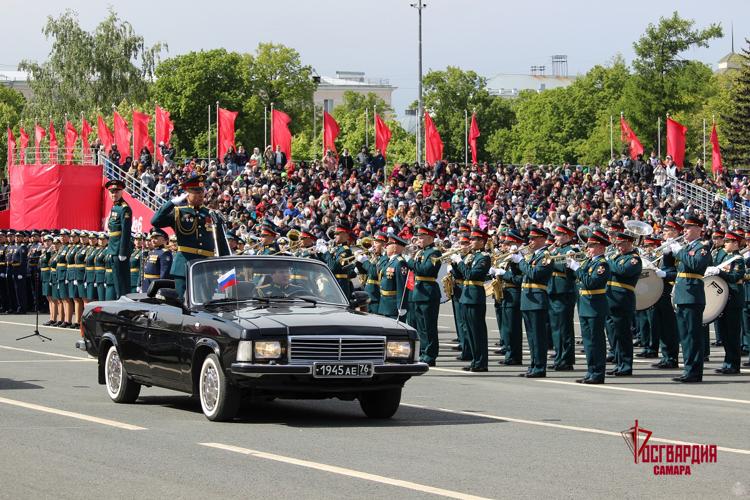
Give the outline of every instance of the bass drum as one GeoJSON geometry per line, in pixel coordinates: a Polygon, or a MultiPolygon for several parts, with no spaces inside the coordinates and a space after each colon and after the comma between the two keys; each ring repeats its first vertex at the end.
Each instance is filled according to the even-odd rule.
{"type": "MultiPolygon", "coordinates": [[[[723,311],[729,299],[729,289],[725,280],[718,276],[709,276],[703,278],[704,291],[706,304],[703,312],[702,323],[704,325],[709,324],[715,320],[723,311]]],[[[674,301],[675,295],[675,290],[673,287],[672,294],[672,306],[677,309],[674,301]]]]}
{"type": "Polygon", "coordinates": [[[636,310],[641,311],[649,308],[656,304],[660,298],[663,292],[664,286],[663,280],[657,276],[655,269],[643,269],[636,285],[635,295],[636,297],[636,310]]]}
{"type": "Polygon", "coordinates": [[[437,280],[439,287],[441,296],[440,297],[440,303],[445,303],[449,301],[451,295],[451,291],[446,290],[446,282],[445,278],[449,273],[450,265],[447,263],[443,263],[438,273],[437,280]]]}

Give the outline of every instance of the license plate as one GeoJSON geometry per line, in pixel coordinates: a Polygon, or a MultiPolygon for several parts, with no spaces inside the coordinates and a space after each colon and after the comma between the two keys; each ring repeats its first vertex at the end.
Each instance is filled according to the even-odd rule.
{"type": "Polygon", "coordinates": [[[313,368],[313,375],[317,378],[368,378],[372,377],[373,371],[373,365],[370,363],[314,363],[313,368]]]}

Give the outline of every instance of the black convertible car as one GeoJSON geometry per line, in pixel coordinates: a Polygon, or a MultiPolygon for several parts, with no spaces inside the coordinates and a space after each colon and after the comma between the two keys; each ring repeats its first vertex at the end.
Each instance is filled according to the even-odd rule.
{"type": "Polygon", "coordinates": [[[156,280],[146,293],[129,294],[117,300],[87,304],[82,321],[82,338],[76,345],[98,359],[98,379],[115,403],[134,403],[142,386],[158,386],[197,395],[207,419],[226,420],[234,417],[242,397],[271,398],[323,398],[358,399],[367,417],[389,418],[398,410],[403,384],[411,377],[428,371],[428,365],[414,361],[416,332],[402,322],[357,311],[369,301],[366,292],[355,292],[352,302],[347,301],[330,270],[318,261],[288,257],[234,256],[193,261],[188,270],[185,300],[179,298],[171,280],[156,280]]]}

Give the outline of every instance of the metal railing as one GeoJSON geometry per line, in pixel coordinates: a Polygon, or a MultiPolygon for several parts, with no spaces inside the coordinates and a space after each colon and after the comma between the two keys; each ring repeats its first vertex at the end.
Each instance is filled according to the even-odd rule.
{"type": "Polygon", "coordinates": [[[717,201],[721,202],[726,213],[727,219],[739,227],[746,230],[750,230],[750,206],[735,203],[731,207],[727,203],[727,196],[717,190],[711,190],[685,181],[674,177],[669,177],[668,181],[676,195],[686,200],[687,204],[691,205],[705,213],[710,213],[717,201]]]}
{"type": "Polygon", "coordinates": [[[100,153],[99,158],[101,163],[104,167],[104,174],[107,179],[112,180],[121,180],[124,182],[126,191],[145,205],[152,210],[156,211],[163,205],[166,199],[158,194],[139,179],[129,174],[121,167],[113,163],[105,156],[100,153]]]}
{"type": "MultiPolygon", "coordinates": [[[[55,150],[45,147],[39,147],[39,162],[37,159],[36,148],[32,146],[23,149],[19,148],[14,149],[13,162],[19,165],[48,164],[67,164],[66,148],[60,146],[55,150]]],[[[79,165],[97,165],[96,156],[91,149],[85,149],[80,146],[71,149],[71,159],[69,163],[79,165]]]]}

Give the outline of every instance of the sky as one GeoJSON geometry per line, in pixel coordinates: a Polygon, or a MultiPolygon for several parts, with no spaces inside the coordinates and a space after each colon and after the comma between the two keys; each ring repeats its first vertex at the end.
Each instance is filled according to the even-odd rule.
{"type": "MultiPolygon", "coordinates": [[[[239,52],[252,52],[259,42],[281,43],[299,50],[303,63],[311,65],[320,75],[333,76],[337,70],[364,71],[369,78],[388,79],[396,88],[393,105],[399,115],[417,96],[417,11],[408,5],[415,0],[180,0],[110,0],[34,0],[32,10],[27,0],[1,0],[3,28],[0,32],[0,69],[15,70],[20,59],[45,60],[51,43],[40,33],[48,15],[57,16],[67,8],[77,11],[83,29],[92,30],[105,16],[109,4],[145,38],[148,45],[161,40],[170,46],[163,58],[195,50],[221,47],[239,52]]],[[[715,67],[716,62],[730,51],[730,25],[733,21],[736,51],[745,44],[745,37],[750,38],[750,0],[675,0],[670,2],[654,0],[543,0],[527,1],[487,0],[422,0],[428,5],[423,11],[423,71],[454,66],[472,70],[489,78],[501,73],[528,73],[530,65],[546,65],[549,73],[551,54],[567,54],[569,74],[584,73],[596,64],[606,64],[615,54],[622,54],[629,63],[633,57],[632,43],[640,37],[647,25],[677,10],[682,17],[694,19],[700,28],[716,21],[725,28],[725,38],[713,42],[710,48],[690,50],[684,57],[701,60],[715,67]]]]}

